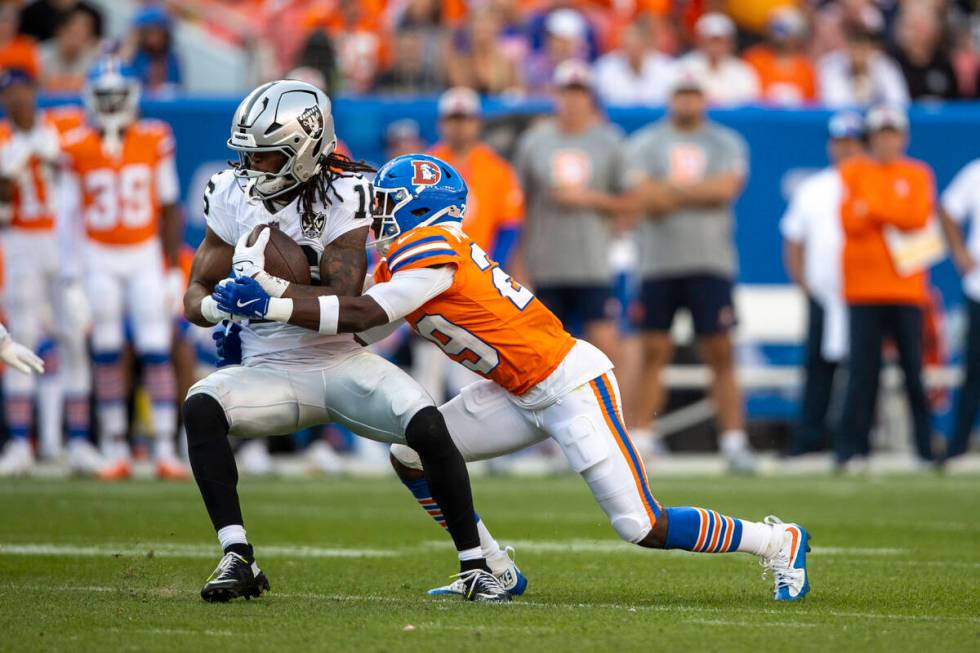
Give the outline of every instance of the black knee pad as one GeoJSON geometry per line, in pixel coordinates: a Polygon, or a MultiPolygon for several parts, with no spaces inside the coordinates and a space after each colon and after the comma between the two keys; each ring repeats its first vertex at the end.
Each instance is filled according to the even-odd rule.
{"type": "Polygon", "coordinates": [[[447,449],[451,450],[455,448],[450,436],[444,419],[440,411],[434,406],[429,406],[417,412],[410,421],[406,430],[406,440],[408,445],[423,457],[441,452],[447,449]]]}
{"type": "Polygon", "coordinates": [[[229,427],[223,409],[216,399],[205,393],[197,393],[188,397],[183,404],[183,418],[189,446],[228,436],[229,427]]]}

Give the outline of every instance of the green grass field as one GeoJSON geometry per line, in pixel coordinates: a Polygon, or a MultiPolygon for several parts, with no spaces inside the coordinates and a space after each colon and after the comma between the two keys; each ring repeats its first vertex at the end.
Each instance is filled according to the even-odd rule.
{"type": "Polygon", "coordinates": [[[423,590],[444,580],[456,567],[450,542],[395,480],[243,481],[241,490],[247,526],[261,564],[272,582],[272,593],[257,600],[212,606],[199,600],[198,590],[218,559],[218,548],[195,487],[144,481],[121,485],[33,480],[0,482],[0,650],[175,650],[490,651],[767,650],[786,646],[798,651],[905,650],[980,650],[980,481],[975,477],[898,476],[878,479],[829,478],[654,478],[655,491],[664,505],[701,505],[753,519],[772,513],[802,522],[813,534],[810,596],[801,604],[776,604],[754,558],[742,555],[713,556],[644,551],[618,541],[579,479],[474,479],[478,508],[499,539],[517,546],[519,563],[531,581],[528,594],[509,605],[487,606],[426,597],[423,590]]]}

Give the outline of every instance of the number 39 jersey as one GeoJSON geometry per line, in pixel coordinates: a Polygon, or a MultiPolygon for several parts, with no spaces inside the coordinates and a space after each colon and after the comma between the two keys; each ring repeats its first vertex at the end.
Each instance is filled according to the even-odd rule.
{"type": "MultiPolygon", "coordinates": [[[[320,261],[325,248],[341,236],[353,230],[367,228],[372,224],[368,206],[372,195],[369,181],[358,174],[347,174],[334,179],[326,204],[315,200],[311,217],[302,214],[298,197],[273,213],[263,202],[248,199],[233,170],[226,170],[211,177],[204,194],[204,211],[208,228],[229,246],[234,247],[240,237],[262,224],[277,224],[279,229],[298,243],[307,255],[314,283],[318,283],[320,261]]],[[[266,361],[301,368],[325,367],[327,360],[360,349],[350,334],[327,336],[298,326],[269,321],[250,321],[242,330],[243,360],[247,366],[266,361]]]]}
{"type": "Polygon", "coordinates": [[[76,186],[88,239],[107,245],[135,245],[156,237],[159,232],[160,206],[177,202],[179,191],[174,160],[174,140],[169,126],[157,120],[139,120],[126,129],[119,153],[107,152],[101,134],[90,126],[84,126],[65,134],[63,149],[66,160],[66,174],[76,186]]]}
{"type": "Polygon", "coordinates": [[[374,273],[376,282],[388,282],[398,271],[441,265],[452,265],[456,268],[452,286],[406,317],[406,321],[423,337],[435,343],[451,358],[480,375],[493,381],[514,395],[521,396],[550,376],[561,364],[576,342],[559,321],[531,292],[516,282],[474,242],[460,230],[438,227],[415,228],[394,241],[374,273]]]}

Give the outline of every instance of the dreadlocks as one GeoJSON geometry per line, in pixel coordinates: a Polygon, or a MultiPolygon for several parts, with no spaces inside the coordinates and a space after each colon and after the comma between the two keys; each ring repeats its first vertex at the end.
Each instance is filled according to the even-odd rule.
{"type": "Polygon", "coordinates": [[[374,173],[376,169],[363,161],[355,161],[343,154],[334,152],[321,159],[321,170],[313,177],[303,184],[300,188],[299,208],[303,217],[311,219],[315,216],[313,207],[317,200],[325,205],[330,203],[329,194],[333,195],[338,201],[343,201],[333,186],[335,180],[360,173],[374,173]]]}

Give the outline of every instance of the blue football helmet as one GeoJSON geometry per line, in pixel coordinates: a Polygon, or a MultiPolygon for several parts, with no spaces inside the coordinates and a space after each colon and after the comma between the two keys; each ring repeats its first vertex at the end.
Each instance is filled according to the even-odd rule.
{"type": "Polygon", "coordinates": [[[89,72],[82,92],[83,102],[93,124],[106,132],[120,132],[137,119],[141,83],[133,69],[116,56],[109,55],[100,58],[89,72]]]}
{"type": "Polygon", "coordinates": [[[379,170],[374,181],[373,232],[375,243],[382,251],[394,239],[412,229],[425,226],[450,223],[461,224],[464,216],[468,190],[466,183],[458,171],[441,159],[425,154],[409,154],[394,158],[379,170]]]}

